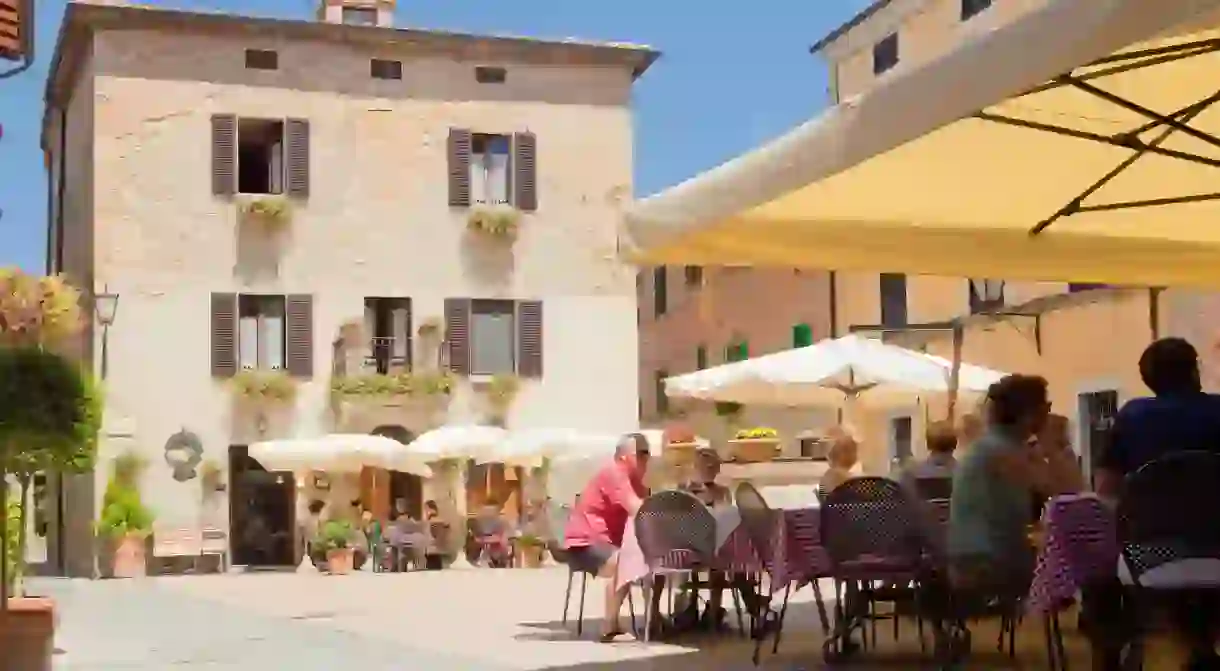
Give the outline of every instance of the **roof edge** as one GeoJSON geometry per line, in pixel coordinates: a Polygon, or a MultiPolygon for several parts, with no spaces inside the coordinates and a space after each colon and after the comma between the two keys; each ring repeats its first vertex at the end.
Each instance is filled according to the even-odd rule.
{"type": "Polygon", "coordinates": [[[865,22],[875,14],[891,4],[894,0],[875,0],[871,4],[844,23],[834,29],[818,40],[809,48],[809,52],[814,55],[821,53],[828,47],[854,28],[865,22]]]}

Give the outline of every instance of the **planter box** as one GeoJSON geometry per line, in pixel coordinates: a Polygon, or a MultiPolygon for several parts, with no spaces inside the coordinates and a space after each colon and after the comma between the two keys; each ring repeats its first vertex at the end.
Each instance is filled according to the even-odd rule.
{"type": "Polygon", "coordinates": [[[0,612],[0,656],[2,669],[14,671],[51,671],[54,646],[55,614],[53,601],[45,598],[10,598],[7,611],[0,612]]]}
{"type": "Polygon", "coordinates": [[[692,464],[698,447],[698,443],[666,443],[663,449],[663,459],[669,464],[678,466],[692,464]]]}
{"type": "Polygon", "coordinates": [[[757,439],[734,439],[728,441],[732,460],[738,463],[757,463],[773,461],[779,454],[779,440],[775,438],[761,438],[757,439]]]}
{"type": "Polygon", "coordinates": [[[136,578],[143,577],[147,574],[146,553],[146,542],[144,538],[139,536],[127,536],[120,540],[114,551],[112,577],[117,578],[136,578]]]}
{"type": "Polygon", "coordinates": [[[351,573],[354,569],[354,550],[350,548],[329,550],[326,555],[327,561],[327,570],[330,574],[339,575],[343,575],[351,573]]]}
{"type": "Polygon", "coordinates": [[[544,547],[539,545],[528,545],[517,547],[518,566],[525,568],[540,568],[543,563],[544,547]]]}

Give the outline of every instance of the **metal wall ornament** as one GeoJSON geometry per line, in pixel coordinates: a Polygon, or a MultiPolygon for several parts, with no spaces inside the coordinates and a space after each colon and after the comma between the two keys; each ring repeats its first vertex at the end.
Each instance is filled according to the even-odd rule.
{"type": "Polygon", "coordinates": [[[184,428],[170,436],[166,442],[164,448],[166,463],[172,468],[172,476],[176,481],[183,482],[188,481],[197,477],[197,468],[202,461],[203,447],[200,438],[194,433],[184,428]]]}

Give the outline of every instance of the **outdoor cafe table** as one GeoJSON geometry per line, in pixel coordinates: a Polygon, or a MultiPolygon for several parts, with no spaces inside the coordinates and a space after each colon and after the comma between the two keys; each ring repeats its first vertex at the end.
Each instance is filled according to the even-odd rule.
{"type": "Polygon", "coordinates": [[[1113,579],[1117,573],[1119,551],[1113,510],[1093,494],[1058,496],[1049,501],[1044,509],[1043,518],[1045,542],[1039,556],[1028,600],[1028,608],[1034,612],[1053,612],[1072,599],[1081,588],[1097,582],[1113,579]]]}
{"type": "MultiPolygon", "coordinates": [[[[771,506],[783,513],[777,517],[778,528],[773,566],[764,567],[740,522],[740,515],[734,506],[718,506],[711,511],[716,522],[716,568],[729,572],[745,573],[766,571],[770,575],[772,591],[777,591],[794,582],[799,586],[828,571],[829,561],[820,543],[820,513],[812,488],[804,487],[807,492],[803,497],[786,487],[760,489],[771,506]]],[[[618,587],[648,578],[652,569],[645,560],[636,535],[634,518],[630,518],[626,527],[619,562],[618,587]]],[[[682,570],[685,553],[676,553],[662,560],[660,569],[682,570]]]]}

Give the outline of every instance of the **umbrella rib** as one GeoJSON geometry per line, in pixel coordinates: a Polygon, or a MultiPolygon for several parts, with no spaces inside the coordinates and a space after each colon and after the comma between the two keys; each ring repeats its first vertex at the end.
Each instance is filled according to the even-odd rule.
{"type": "Polygon", "coordinates": [[[1214,147],[1220,148],[1220,140],[1213,135],[1194,128],[1181,121],[1161,114],[1149,108],[1135,102],[1069,75],[1061,78],[1074,87],[1117,106],[1144,116],[1168,127],[1193,137],[1214,147]]]}
{"type": "MultiPolygon", "coordinates": [[[[1084,206],[1083,202],[1135,163],[1149,151],[1163,143],[1177,128],[1171,126],[1163,129],[1158,135],[1142,145],[1126,158],[1057,211],[1031,228],[1029,234],[1035,237],[1059,219],[1081,212],[1111,210],[1143,206],[1172,204],[1176,202],[1192,202],[1176,199],[1154,199],[1162,202],[1144,201],[1131,201],[1127,203],[1116,203],[1108,205],[1084,206]]],[[[1187,123],[1192,120],[1220,98],[1220,90],[1207,98],[1170,115],[1174,119],[1181,118],[1182,122],[1187,123]]],[[[1133,141],[1138,141],[1139,129],[1134,129],[1122,135],[1133,141]]],[[[1210,197],[1187,197],[1196,200],[1213,199],[1210,197]]]]}
{"type": "MultiPolygon", "coordinates": [[[[1220,50],[1220,39],[1209,39],[1164,47],[1160,47],[1117,54],[1097,60],[1079,67],[1077,71],[1105,65],[1111,66],[1075,75],[1077,79],[1084,81],[1092,80],[1207,54],[1220,50]]],[[[1058,78],[1028,90],[1016,97],[1027,96],[1066,86],[1067,82],[1058,78]]]]}

